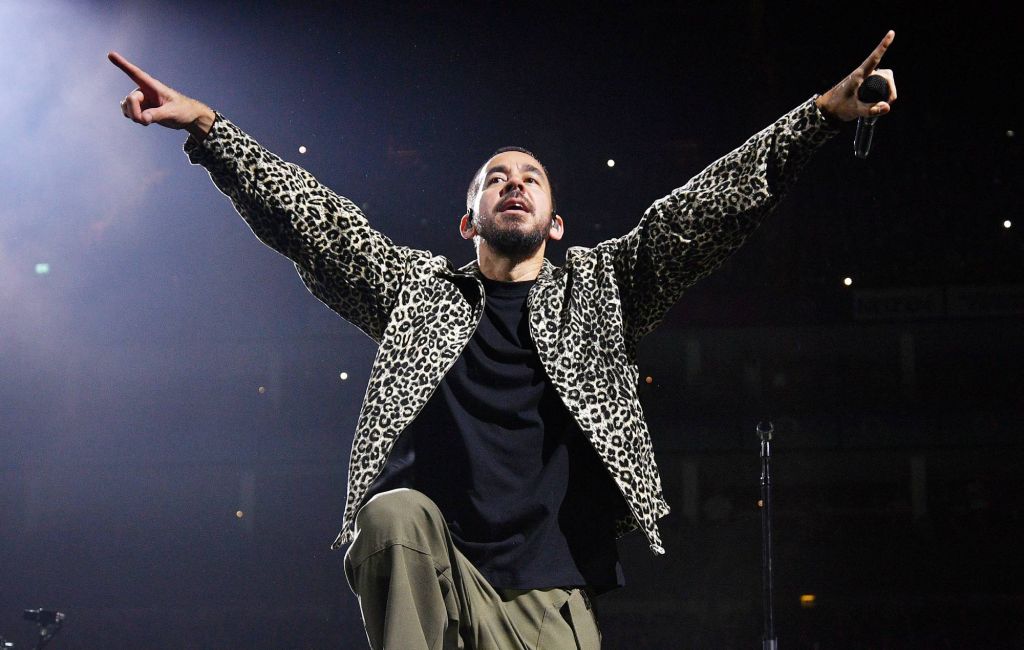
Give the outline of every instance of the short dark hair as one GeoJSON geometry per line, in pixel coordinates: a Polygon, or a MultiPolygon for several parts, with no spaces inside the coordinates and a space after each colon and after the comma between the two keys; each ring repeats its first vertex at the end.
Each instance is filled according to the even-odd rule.
{"type": "MultiPolygon", "coordinates": [[[[557,213],[552,181],[551,176],[546,167],[535,154],[525,148],[517,146],[504,146],[493,152],[488,158],[487,161],[500,154],[508,152],[517,152],[526,154],[538,161],[547,179],[551,198],[552,210],[552,216],[557,213]]],[[[478,168],[471,179],[467,192],[467,209],[471,208],[480,189],[478,179],[480,168],[478,168]]]]}

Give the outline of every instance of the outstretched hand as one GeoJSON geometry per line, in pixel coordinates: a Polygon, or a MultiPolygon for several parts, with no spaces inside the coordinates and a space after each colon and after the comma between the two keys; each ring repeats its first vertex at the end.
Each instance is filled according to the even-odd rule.
{"type": "Polygon", "coordinates": [[[215,117],[212,109],[200,102],[174,90],[157,80],[116,52],[109,52],[108,59],[130,77],[139,86],[122,100],[121,109],[125,117],[145,126],[155,123],[168,128],[188,130],[192,136],[198,140],[202,140],[212,127],[215,117]]]}
{"type": "Polygon", "coordinates": [[[891,103],[896,100],[897,94],[892,70],[878,68],[884,54],[895,38],[895,32],[890,30],[863,63],[835,86],[816,100],[817,105],[825,114],[843,121],[849,121],[862,117],[886,115],[891,109],[891,103]],[[858,100],[857,91],[864,80],[870,75],[879,75],[885,79],[889,88],[887,101],[868,103],[858,100]]]}

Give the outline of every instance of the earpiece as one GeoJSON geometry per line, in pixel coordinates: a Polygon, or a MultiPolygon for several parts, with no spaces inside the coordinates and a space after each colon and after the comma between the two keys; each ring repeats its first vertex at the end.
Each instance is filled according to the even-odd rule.
{"type": "Polygon", "coordinates": [[[472,225],[474,214],[472,208],[469,208],[467,214],[467,225],[472,225]]]}

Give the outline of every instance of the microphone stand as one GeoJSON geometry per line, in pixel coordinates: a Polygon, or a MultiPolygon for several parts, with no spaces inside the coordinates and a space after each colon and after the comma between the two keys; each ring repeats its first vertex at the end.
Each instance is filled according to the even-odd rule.
{"type": "Polygon", "coordinates": [[[23,619],[35,622],[38,627],[38,631],[37,642],[35,646],[35,650],[40,650],[46,646],[61,629],[65,618],[65,613],[53,610],[45,610],[40,608],[33,610],[24,610],[23,619]]]}
{"type": "Polygon", "coordinates": [[[757,424],[756,431],[760,441],[760,452],[761,474],[760,482],[761,496],[760,504],[761,508],[762,556],[762,600],[764,627],[762,643],[762,650],[777,650],[773,610],[773,561],[772,538],[771,489],[770,454],[770,443],[774,431],[772,423],[766,420],[757,424]]]}

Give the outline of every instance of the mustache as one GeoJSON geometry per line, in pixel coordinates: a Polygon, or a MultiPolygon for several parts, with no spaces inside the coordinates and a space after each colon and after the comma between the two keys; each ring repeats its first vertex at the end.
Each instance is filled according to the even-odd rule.
{"type": "Polygon", "coordinates": [[[532,204],[524,193],[517,189],[514,189],[504,196],[498,205],[499,208],[510,202],[517,202],[521,203],[532,211],[533,209],[532,204]]]}

